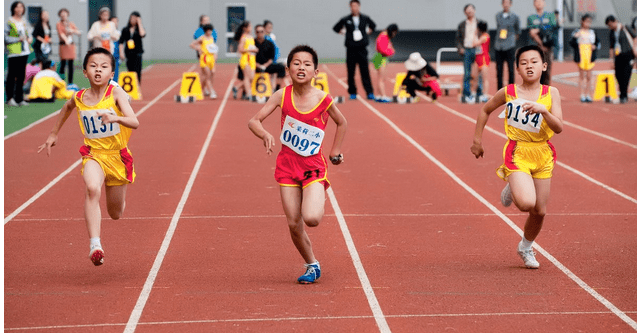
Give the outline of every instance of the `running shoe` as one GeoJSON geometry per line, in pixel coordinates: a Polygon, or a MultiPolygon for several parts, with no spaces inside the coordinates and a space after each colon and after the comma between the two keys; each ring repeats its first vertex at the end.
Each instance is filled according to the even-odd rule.
{"type": "Polygon", "coordinates": [[[8,106],[17,107],[20,105],[12,98],[7,102],[7,104],[8,106]]]}
{"type": "Polygon", "coordinates": [[[17,104],[20,106],[29,106],[29,103],[23,100],[24,101],[22,101],[19,103],[17,104]]]}
{"type": "Polygon", "coordinates": [[[319,279],[321,275],[321,271],[319,262],[316,262],[312,264],[306,264],[304,265],[307,270],[306,271],[304,275],[303,275],[298,278],[298,282],[301,284],[309,284],[313,283],[318,279],[319,279]]]}
{"type": "Polygon", "coordinates": [[[374,100],[375,98],[374,94],[372,93],[370,94],[368,94],[367,97],[368,100],[374,100]]]}
{"type": "Polygon", "coordinates": [[[91,250],[89,255],[90,259],[95,266],[99,266],[103,264],[104,258],[104,253],[103,249],[99,246],[92,246],[91,250]]]}
{"type": "Polygon", "coordinates": [[[521,243],[520,242],[517,251],[518,255],[519,255],[524,262],[524,263],[527,268],[534,269],[538,269],[540,265],[537,261],[535,257],[535,254],[532,248],[526,249],[528,250],[521,250],[521,246],[520,248],[521,243]]]}
{"type": "Polygon", "coordinates": [[[215,91],[212,91],[210,94],[210,99],[216,99],[218,97],[215,91]]]}
{"type": "Polygon", "coordinates": [[[504,207],[509,207],[512,203],[512,195],[511,190],[509,182],[502,191],[501,194],[501,202],[504,207]]]}
{"type": "Polygon", "coordinates": [[[349,99],[354,100],[358,97],[357,96],[356,94],[350,94],[349,97],[349,99]]]}
{"type": "Polygon", "coordinates": [[[388,97],[384,96],[383,96],[375,101],[378,101],[376,102],[385,103],[391,103],[392,101],[392,99],[388,97]]]}
{"type": "Polygon", "coordinates": [[[238,89],[235,87],[233,87],[232,90],[233,94],[233,98],[236,99],[238,98],[238,89]]]}

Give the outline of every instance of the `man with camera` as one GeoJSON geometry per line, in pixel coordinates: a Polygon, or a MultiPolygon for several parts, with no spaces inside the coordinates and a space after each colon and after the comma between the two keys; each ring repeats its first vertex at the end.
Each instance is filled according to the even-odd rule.
{"type": "Polygon", "coordinates": [[[545,0],[534,0],[533,3],[537,13],[529,16],[527,20],[527,25],[531,39],[531,43],[540,46],[546,55],[547,69],[541,77],[541,84],[549,85],[553,62],[553,50],[555,39],[555,34],[557,30],[558,24],[555,14],[551,12],[544,12],[545,0]]]}

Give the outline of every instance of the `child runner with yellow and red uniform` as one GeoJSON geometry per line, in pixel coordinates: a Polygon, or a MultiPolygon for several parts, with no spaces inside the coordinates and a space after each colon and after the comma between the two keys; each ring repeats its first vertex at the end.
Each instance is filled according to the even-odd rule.
{"type": "Polygon", "coordinates": [[[74,109],[78,109],[78,119],[84,138],[84,145],[79,149],[83,159],[81,173],[86,184],[84,212],[90,241],[90,260],[97,266],[104,263],[104,253],[100,241],[101,213],[99,202],[103,183],[105,187],[108,214],[113,219],[119,219],[124,211],[127,185],[134,181],[135,175],[132,155],[127,146],[132,130],[138,128],[139,122],[129,103],[127,94],[122,88],[109,84],[114,74],[115,61],[110,51],[102,48],[94,48],[86,54],[83,65],[85,75],[89,80],[91,88],[81,90],[63,106],[52,130],[45,143],[39,147],[38,153],[46,148],[49,157],[52,147],[56,145],[59,131],[74,109]]]}
{"type": "Polygon", "coordinates": [[[477,65],[477,70],[475,73],[474,77],[478,77],[479,71],[482,78],[482,95],[479,102],[487,102],[489,98],[488,97],[489,81],[488,76],[489,66],[491,61],[489,52],[490,44],[490,36],[487,31],[487,24],[484,20],[477,23],[477,30],[479,35],[478,40],[475,41],[473,45],[476,46],[476,50],[475,61],[477,65]]]}
{"type": "Polygon", "coordinates": [[[539,268],[539,264],[536,260],[532,245],[542,227],[546,212],[546,206],[550,191],[552,173],[556,159],[556,152],[549,140],[555,133],[561,133],[563,129],[563,118],[559,91],[554,87],[540,84],[541,76],[548,66],[543,51],[537,45],[527,45],[517,51],[517,70],[523,81],[520,85],[511,84],[499,90],[484,106],[479,113],[471,152],[478,158],[483,156],[482,135],[490,114],[500,106],[505,105],[505,111],[499,116],[505,118],[505,129],[508,139],[503,152],[504,163],[497,170],[498,176],[509,182],[503,190],[501,196],[502,205],[508,207],[513,201],[519,210],[529,213],[524,229],[524,235],[518,246],[517,252],[528,268],[539,268]]]}
{"type": "Polygon", "coordinates": [[[321,275],[320,264],[313,254],[311,242],[303,226],[315,227],[319,224],[324,214],[325,190],[330,186],[327,176],[327,163],[322,153],[322,144],[329,117],[337,124],[333,145],[330,151],[330,159],[336,166],[344,161],[340,149],[347,127],[347,122],[328,94],[312,86],[311,82],[317,75],[318,58],[316,52],[310,46],[298,45],[290,52],[287,59],[287,70],[292,79],[293,84],[279,90],[273,94],[262,108],[249,122],[249,127],[254,134],[263,140],[267,153],[271,154],[275,142],[274,138],[261,124],[278,106],[282,110],[280,139],[282,146],[276,162],[275,179],[280,185],[280,191],[283,207],[289,226],[291,238],[306,263],[306,273],[298,278],[299,283],[306,284],[315,282],[321,275]]]}

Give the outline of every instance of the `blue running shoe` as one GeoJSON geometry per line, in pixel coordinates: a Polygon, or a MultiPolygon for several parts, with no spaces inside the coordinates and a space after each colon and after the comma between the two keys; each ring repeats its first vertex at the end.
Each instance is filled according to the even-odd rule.
{"type": "Polygon", "coordinates": [[[369,94],[367,96],[368,101],[369,100],[374,100],[375,98],[373,93],[369,94]]]}
{"type": "Polygon", "coordinates": [[[306,264],[305,266],[307,270],[306,270],[305,274],[301,276],[297,279],[300,284],[309,284],[313,283],[318,279],[319,279],[321,275],[321,271],[319,262],[316,262],[312,264],[306,264]]]}
{"type": "Polygon", "coordinates": [[[357,96],[356,94],[350,94],[349,97],[349,99],[354,100],[358,97],[357,96]]]}

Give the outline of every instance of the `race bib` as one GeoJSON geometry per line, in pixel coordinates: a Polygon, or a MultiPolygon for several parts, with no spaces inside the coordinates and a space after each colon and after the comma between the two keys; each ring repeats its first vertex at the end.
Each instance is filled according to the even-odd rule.
{"type": "Polygon", "coordinates": [[[502,39],[506,39],[507,37],[507,33],[509,32],[505,29],[501,29],[499,32],[499,38],[502,39]]]}
{"type": "Polygon", "coordinates": [[[105,49],[110,50],[110,40],[101,40],[101,47],[105,49]]]}
{"type": "Polygon", "coordinates": [[[206,46],[207,51],[212,54],[217,54],[218,52],[218,48],[217,44],[213,43],[212,43],[206,46]]]}
{"type": "Polygon", "coordinates": [[[325,132],[321,129],[302,122],[289,116],[286,116],[280,137],[281,143],[300,155],[306,157],[314,155],[319,153],[325,132]]]}
{"type": "Polygon", "coordinates": [[[523,104],[528,102],[530,102],[524,99],[516,99],[507,103],[504,112],[499,113],[499,118],[507,118],[507,124],[513,127],[530,132],[539,133],[543,119],[540,114],[536,113],[532,114],[527,114],[523,109],[523,104]]]}
{"type": "Polygon", "coordinates": [[[116,115],[116,112],[112,110],[102,109],[100,110],[84,110],[80,111],[81,120],[83,124],[85,137],[89,139],[99,139],[108,137],[113,136],[120,133],[120,125],[117,123],[101,124],[101,117],[97,115],[99,112],[113,114],[111,115],[116,115]]]}

